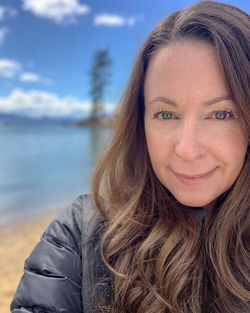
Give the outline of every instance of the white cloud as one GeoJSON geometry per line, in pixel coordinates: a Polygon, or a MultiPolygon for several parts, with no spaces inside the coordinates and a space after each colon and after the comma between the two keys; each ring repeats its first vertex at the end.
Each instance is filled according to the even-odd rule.
{"type": "Polygon", "coordinates": [[[129,17],[127,18],[120,15],[104,13],[100,14],[99,14],[94,17],[94,25],[99,26],[105,26],[114,27],[129,26],[133,26],[139,18],[133,17],[129,17]]]}
{"type": "Polygon", "coordinates": [[[29,72],[25,72],[21,74],[20,77],[20,81],[25,82],[37,82],[41,79],[40,75],[39,75],[35,73],[29,72]]]}
{"type": "Polygon", "coordinates": [[[13,60],[9,59],[2,58],[4,59],[0,59],[0,76],[7,78],[10,78],[15,76],[20,70],[22,66],[21,65],[21,64],[13,60]]]}
{"type": "MultiPolygon", "coordinates": [[[[21,72],[23,66],[18,62],[10,59],[4,58],[0,60],[0,76],[6,78],[11,78],[16,77],[19,73],[19,80],[24,83],[41,83],[47,85],[52,85],[53,81],[49,78],[44,77],[39,74],[32,72],[21,72]]],[[[1,28],[0,30],[0,38],[1,36],[1,28]]]]}
{"type": "Polygon", "coordinates": [[[0,46],[2,44],[6,36],[9,32],[8,28],[6,27],[1,27],[0,30],[0,46]]]}
{"type": "Polygon", "coordinates": [[[4,17],[5,13],[5,7],[4,6],[0,6],[0,19],[1,21],[4,17]]]}
{"type": "Polygon", "coordinates": [[[80,3],[79,0],[44,0],[40,1],[36,0],[23,0],[23,9],[32,12],[36,16],[50,19],[57,23],[70,22],[75,22],[77,16],[83,15],[87,14],[90,10],[88,6],[80,3]]]}
{"type": "MultiPolygon", "coordinates": [[[[87,101],[81,101],[76,98],[72,96],[68,96],[63,98],[59,98],[58,95],[44,91],[33,90],[26,92],[22,90],[18,89],[14,89],[10,95],[6,97],[0,97],[0,112],[7,114],[20,114],[31,117],[36,118],[44,117],[57,118],[69,117],[69,116],[79,119],[87,115],[90,111],[91,103],[87,101]]],[[[112,112],[115,107],[115,103],[108,103],[106,106],[108,112],[112,112]]]]}
{"type": "Polygon", "coordinates": [[[0,6],[0,20],[2,20],[6,17],[15,17],[17,14],[17,10],[13,8],[6,6],[0,6]]]}
{"type": "Polygon", "coordinates": [[[53,80],[49,78],[43,78],[42,76],[41,82],[46,85],[53,85],[53,80]]]}
{"type": "Polygon", "coordinates": [[[12,113],[17,114],[23,114],[27,116],[36,118],[37,117],[65,117],[74,115],[79,114],[79,118],[88,112],[90,108],[90,103],[86,102],[80,101],[74,97],[68,96],[63,98],[59,98],[56,94],[43,91],[33,90],[26,92],[22,90],[18,89],[14,89],[9,96],[0,98],[0,112],[10,114],[12,113]]]}
{"type": "Polygon", "coordinates": [[[52,85],[52,80],[48,78],[45,78],[40,75],[36,73],[30,72],[23,72],[19,77],[20,81],[26,83],[40,83],[38,82],[48,85],[52,85]]]}

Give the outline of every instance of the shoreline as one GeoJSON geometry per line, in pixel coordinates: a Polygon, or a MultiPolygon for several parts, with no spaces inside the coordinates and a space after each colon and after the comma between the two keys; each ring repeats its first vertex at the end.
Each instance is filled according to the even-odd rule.
{"type": "Polygon", "coordinates": [[[8,211],[4,212],[5,211],[0,212],[0,230],[3,228],[11,226],[17,226],[17,225],[25,223],[27,221],[31,221],[41,219],[39,218],[43,219],[59,213],[68,207],[74,202],[75,198],[73,197],[68,201],[64,202],[53,205],[36,206],[34,210],[24,210],[18,211],[13,210],[9,213],[8,211]]]}
{"type": "Polygon", "coordinates": [[[0,312],[10,312],[10,305],[19,282],[23,273],[24,263],[26,259],[39,241],[41,236],[50,223],[64,208],[63,206],[59,209],[53,209],[31,214],[27,217],[22,218],[0,226],[0,239],[1,237],[0,246],[0,312]]]}

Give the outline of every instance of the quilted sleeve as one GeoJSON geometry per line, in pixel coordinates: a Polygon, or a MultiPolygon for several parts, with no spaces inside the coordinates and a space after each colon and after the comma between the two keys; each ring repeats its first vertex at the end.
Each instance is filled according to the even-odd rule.
{"type": "Polygon", "coordinates": [[[49,226],[42,236],[40,241],[26,261],[25,260],[24,272],[13,300],[11,304],[11,313],[27,313],[31,312],[36,313],[55,313],[59,312],[82,313],[81,283],[82,265],[81,266],[82,220],[82,205],[83,195],[76,200],[74,204],[58,216],[49,226]]]}

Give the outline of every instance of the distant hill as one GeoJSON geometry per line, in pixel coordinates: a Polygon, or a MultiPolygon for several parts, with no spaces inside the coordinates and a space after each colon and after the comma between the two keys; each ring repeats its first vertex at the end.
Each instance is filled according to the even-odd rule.
{"type": "Polygon", "coordinates": [[[116,120],[116,115],[108,115],[110,116],[105,116],[98,118],[88,118],[81,120],[77,121],[74,123],[73,124],[77,126],[94,127],[113,128],[115,124],[116,120]]]}
{"type": "Polygon", "coordinates": [[[116,117],[115,115],[104,116],[96,119],[91,118],[79,119],[81,120],[74,118],[76,117],[60,117],[56,118],[44,117],[40,117],[36,118],[27,116],[28,115],[20,114],[9,114],[1,113],[0,111],[0,121],[11,122],[27,122],[56,123],[66,123],[70,126],[91,127],[96,127],[113,128],[115,123],[116,117]]]}
{"type": "Polygon", "coordinates": [[[40,122],[38,121],[45,122],[67,122],[71,123],[76,120],[75,119],[70,117],[58,118],[43,117],[39,117],[35,118],[36,117],[30,117],[25,115],[19,114],[9,114],[1,113],[0,111],[0,120],[9,121],[33,121],[40,122]]]}

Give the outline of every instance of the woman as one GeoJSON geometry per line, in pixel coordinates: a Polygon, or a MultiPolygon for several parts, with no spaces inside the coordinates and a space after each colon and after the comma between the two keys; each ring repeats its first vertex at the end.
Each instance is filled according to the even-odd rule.
{"type": "Polygon", "coordinates": [[[249,87],[250,29],[249,15],[232,6],[216,2],[204,1],[168,16],[153,31],[140,51],[128,86],[123,99],[114,138],[108,151],[96,168],[92,183],[93,195],[80,197],[75,204],[60,216],[49,226],[42,239],[26,262],[25,272],[11,306],[13,312],[148,312],[195,313],[214,312],[246,313],[250,311],[250,280],[249,233],[250,214],[249,177],[250,91],[249,87]]]}

